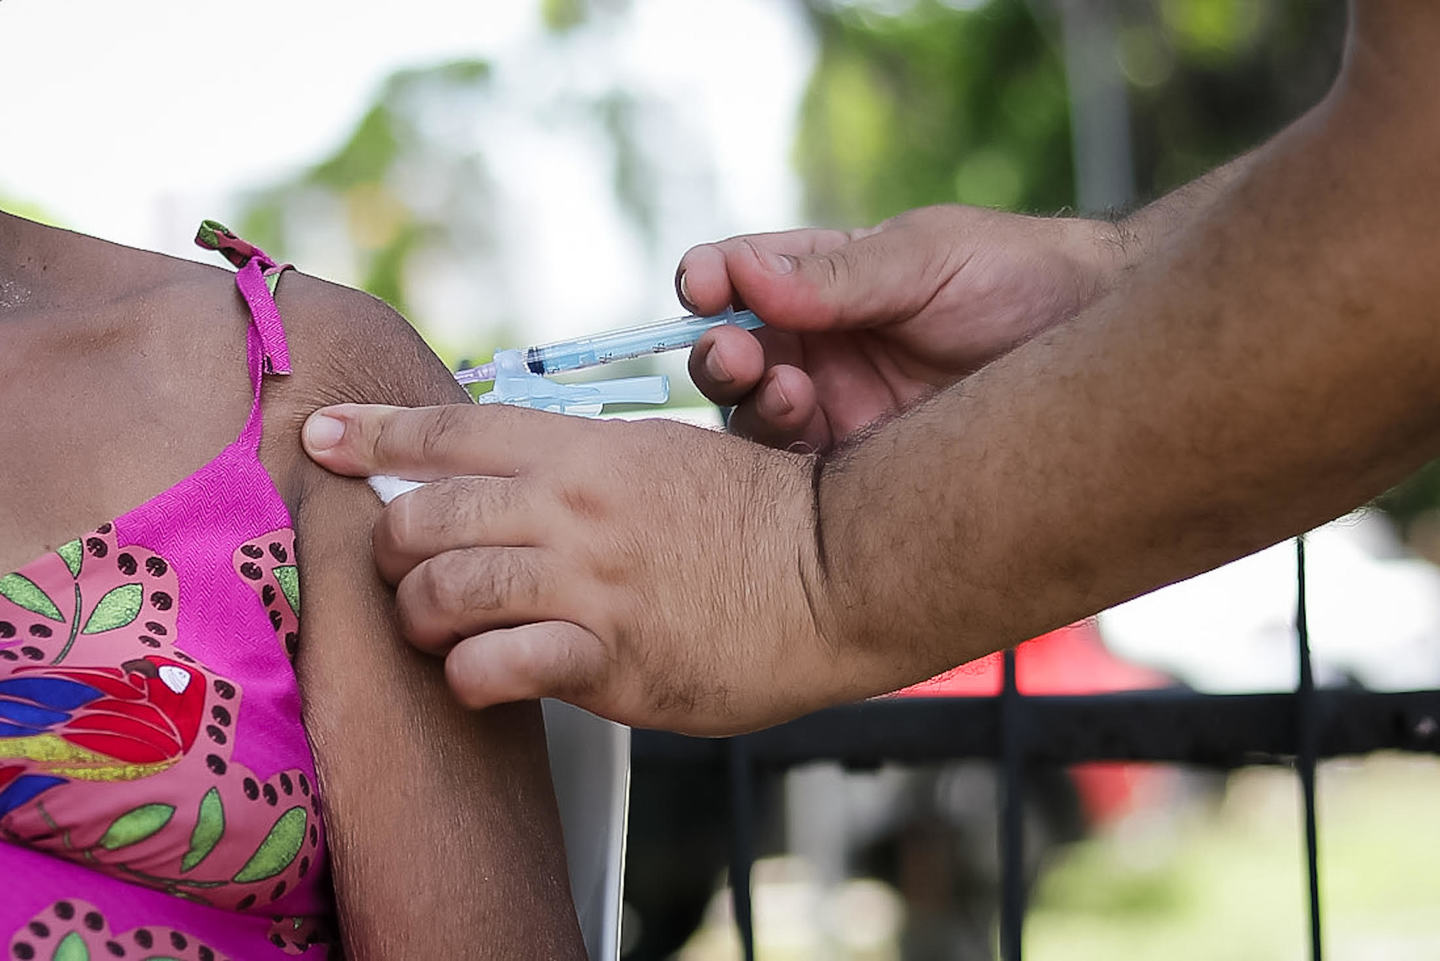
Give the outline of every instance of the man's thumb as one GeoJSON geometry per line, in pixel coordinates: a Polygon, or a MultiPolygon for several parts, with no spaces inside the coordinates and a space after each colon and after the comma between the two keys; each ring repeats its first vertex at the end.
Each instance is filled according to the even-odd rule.
{"type": "Polygon", "coordinates": [[[802,254],[778,253],[751,243],[748,255],[738,253],[729,267],[733,285],[741,299],[771,326],[799,333],[870,326],[899,318],[914,302],[915,293],[906,264],[884,235],[872,235],[825,252],[802,254]]]}
{"type": "Polygon", "coordinates": [[[377,472],[374,461],[376,436],[381,430],[382,419],[397,408],[373,407],[366,405],[343,404],[319,409],[308,417],[301,432],[303,447],[312,459],[332,472],[354,476],[363,476],[377,472]]]}

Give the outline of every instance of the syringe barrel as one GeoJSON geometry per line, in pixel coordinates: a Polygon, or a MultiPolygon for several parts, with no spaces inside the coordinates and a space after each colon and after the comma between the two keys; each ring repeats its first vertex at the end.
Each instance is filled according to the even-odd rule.
{"type": "Polygon", "coordinates": [[[531,373],[548,374],[583,369],[630,358],[692,346],[708,330],[724,324],[731,324],[751,331],[764,324],[749,310],[736,311],[728,310],[724,313],[707,317],[685,316],[530,348],[525,353],[526,364],[531,373]]]}

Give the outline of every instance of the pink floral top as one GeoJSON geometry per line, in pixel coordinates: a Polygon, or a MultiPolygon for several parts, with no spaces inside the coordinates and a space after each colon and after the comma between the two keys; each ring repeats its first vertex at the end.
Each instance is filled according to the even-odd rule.
{"type": "Polygon", "coordinates": [[[241,436],[197,472],[125,514],[0,578],[0,941],[12,959],[261,959],[285,955],[326,956],[332,938],[333,911],[315,766],[301,718],[301,699],[291,662],[299,639],[299,590],[291,516],[257,454],[262,428],[260,393],[265,376],[289,373],[289,357],[272,290],[284,267],[209,221],[198,239],[241,267],[236,281],[252,312],[247,354],[256,397],[241,436]]]}

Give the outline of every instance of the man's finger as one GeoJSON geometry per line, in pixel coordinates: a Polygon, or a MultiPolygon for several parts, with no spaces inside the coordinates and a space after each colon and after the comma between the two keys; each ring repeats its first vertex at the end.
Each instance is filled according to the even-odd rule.
{"type": "Polygon", "coordinates": [[[814,228],[806,228],[787,231],[737,236],[715,243],[702,244],[692,248],[682,256],[676,274],[676,289],[681,302],[689,309],[706,315],[720,312],[736,299],[736,292],[728,275],[728,263],[737,252],[752,250],[777,257],[805,255],[829,251],[849,242],[850,236],[843,231],[814,228]]]}
{"type": "Polygon", "coordinates": [[[423,560],[446,552],[471,547],[514,547],[537,546],[540,520],[532,497],[534,486],[515,479],[485,476],[463,476],[436,481],[402,495],[384,509],[375,524],[372,540],[377,567],[385,581],[395,585],[423,560]]]}
{"type": "Polygon", "coordinates": [[[345,404],[320,409],[309,416],[302,435],[306,451],[321,467],[350,476],[394,475],[413,480],[429,480],[460,475],[515,476],[534,463],[539,452],[556,447],[572,437],[575,429],[570,417],[497,405],[458,404],[416,408],[345,404]]]}
{"type": "Polygon", "coordinates": [[[724,248],[726,275],[735,295],[770,326],[798,333],[859,329],[904,320],[918,313],[963,265],[951,245],[936,246],[934,239],[914,229],[897,229],[874,232],[830,250],[806,254],[778,254],[748,243],[724,248]]]}
{"type": "Polygon", "coordinates": [[[692,351],[689,360],[689,372],[692,380],[704,395],[714,403],[727,406],[737,403],[755,387],[765,370],[765,351],[759,341],[750,333],[735,327],[723,326],[712,329],[702,336],[692,351]]]}
{"type": "Polygon", "coordinates": [[[729,431],[769,446],[782,449],[802,449],[808,452],[826,450],[833,441],[824,413],[819,407],[814,384],[804,372],[794,367],[782,365],[770,369],[752,396],[734,410],[729,423],[729,431]]]}
{"type": "Polygon", "coordinates": [[[448,682],[459,703],[475,710],[500,703],[554,696],[584,706],[597,703],[603,693],[609,659],[601,641],[591,632],[570,622],[551,621],[492,631],[462,640],[446,657],[445,669],[448,682]]]}
{"type": "Polygon", "coordinates": [[[442,651],[458,640],[480,632],[563,616],[568,611],[557,608],[557,598],[573,596],[576,590],[560,591],[552,581],[553,573],[543,562],[548,552],[537,548],[474,547],[449,551],[422,561],[401,580],[395,593],[401,632],[419,648],[434,652],[442,651]]]}

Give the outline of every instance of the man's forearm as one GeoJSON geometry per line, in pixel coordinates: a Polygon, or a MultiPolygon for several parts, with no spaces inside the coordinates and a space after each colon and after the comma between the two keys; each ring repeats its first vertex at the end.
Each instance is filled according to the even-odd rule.
{"type": "Polygon", "coordinates": [[[1118,260],[1124,269],[1133,269],[1147,257],[1158,252],[1167,240],[1182,232],[1220,198],[1228,186],[1238,180],[1256,163],[1268,153],[1268,143],[1244,154],[1178,188],[1115,222],[1113,243],[1118,249],[1118,260]]]}
{"type": "Polygon", "coordinates": [[[1426,203],[1440,196],[1440,117],[1427,87],[1379,42],[1361,42],[1333,95],[1241,168],[1218,196],[1116,290],[1069,325],[1052,330],[878,431],[828,465],[819,486],[831,640],[873,652],[871,687],[892,686],[1022,639],[1267,545],[1361,504],[1440,451],[1440,276],[1426,203]]]}

